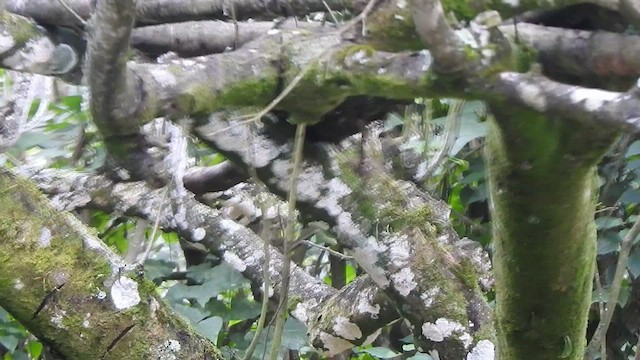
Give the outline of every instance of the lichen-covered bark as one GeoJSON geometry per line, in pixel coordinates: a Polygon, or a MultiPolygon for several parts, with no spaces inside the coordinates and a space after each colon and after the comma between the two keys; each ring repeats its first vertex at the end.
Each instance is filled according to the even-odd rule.
{"type": "Polygon", "coordinates": [[[223,359],[210,341],[193,332],[188,325],[170,310],[155,293],[154,286],[142,276],[139,269],[125,264],[70,214],[56,212],[47,200],[26,180],[10,175],[6,172],[0,172],[0,305],[35,335],[67,359],[223,359]]]}
{"type": "MultiPolygon", "coordinates": [[[[448,223],[449,210],[445,204],[432,198],[414,184],[396,180],[388,175],[390,170],[386,165],[394,162],[383,153],[378,136],[370,134],[364,142],[362,152],[344,149],[338,154],[333,147],[314,144],[308,147],[297,187],[298,206],[303,216],[326,221],[332,228],[340,245],[353,250],[355,259],[392,301],[400,314],[412,323],[417,344],[425,350],[438,350],[441,359],[460,359],[472,354],[493,350],[493,329],[490,312],[478,285],[481,275],[478,270],[486,263],[479,248],[470,247],[453,232],[448,223]]],[[[218,130],[228,128],[230,124],[222,112],[195,123],[194,133],[207,143],[241,166],[251,166],[273,194],[286,194],[291,166],[291,141],[282,144],[268,137],[268,132],[251,132],[251,125],[235,123],[228,132],[218,130]]],[[[314,334],[314,344],[323,347],[332,355],[348,349],[351,341],[364,342],[366,331],[351,323],[348,327],[357,331],[314,334]]],[[[345,319],[330,317],[318,320],[324,329],[345,327],[345,319]]]]}
{"type": "MultiPolygon", "coordinates": [[[[228,219],[223,219],[219,211],[198,202],[192,197],[184,199],[187,212],[183,221],[189,222],[189,226],[178,229],[172,215],[166,211],[163,189],[152,189],[142,183],[122,183],[117,185],[104,176],[61,171],[51,169],[34,172],[22,169],[36,184],[51,197],[52,205],[59,209],[94,208],[109,212],[118,211],[126,215],[149,219],[159,219],[159,225],[167,231],[178,231],[183,240],[201,245],[216,255],[228,261],[253,283],[260,284],[263,279],[263,242],[257,235],[248,229],[228,219]]],[[[290,276],[292,315],[307,325],[310,341],[319,348],[332,348],[337,345],[343,349],[374,340],[381,328],[399,317],[394,305],[368,275],[362,275],[339,291],[313,278],[302,269],[294,266],[290,276]],[[336,318],[342,327],[336,327],[336,318]]],[[[280,283],[282,255],[273,249],[271,253],[270,275],[276,302],[280,283]]]]}
{"type": "Polygon", "coordinates": [[[594,216],[597,186],[594,166],[614,138],[612,131],[585,127],[579,128],[572,122],[544,117],[529,111],[494,104],[493,109],[496,119],[491,125],[487,151],[494,239],[494,254],[493,259],[496,282],[496,330],[498,334],[498,358],[502,360],[539,359],[582,359],[585,343],[585,332],[591,296],[596,234],[594,223],[594,216]]]}

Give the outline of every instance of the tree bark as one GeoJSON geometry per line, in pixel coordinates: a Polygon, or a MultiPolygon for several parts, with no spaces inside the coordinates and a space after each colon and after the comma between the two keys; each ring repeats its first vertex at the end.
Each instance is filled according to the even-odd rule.
{"type": "Polygon", "coordinates": [[[615,138],[611,130],[575,126],[572,122],[550,118],[514,107],[492,106],[496,119],[491,125],[487,148],[494,249],[493,263],[496,282],[496,330],[498,334],[498,359],[503,360],[529,359],[533,360],[566,359],[577,360],[583,358],[588,310],[590,305],[595,257],[596,234],[594,216],[597,194],[597,179],[594,166],[615,138]]]}
{"type": "Polygon", "coordinates": [[[211,342],[195,332],[163,302],[155,292],[155,286],[142,276],[141,269],[127,265],[71,214],[57,212],[37,189],[27,181],[2,171],[0,178],[0,305],[37,337],[67,359],[147,359],[168,358],[191,359],[224,359],[211,342]]]}

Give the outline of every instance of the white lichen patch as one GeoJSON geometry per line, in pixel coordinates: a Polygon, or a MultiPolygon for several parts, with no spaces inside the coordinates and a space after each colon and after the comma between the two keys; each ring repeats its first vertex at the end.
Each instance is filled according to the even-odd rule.
{"type": "Polygon", "coordinates": [[[411,248],[409,241],[409,236],[405,234],[397,234],[388,240],[394,245],[389,248],[389,257],[393,265],[397,268],[403,268],[407,266],[410,258],[411,248]]]}
{"type": "Polygon", "coordinates": [[[366,242],[358,226],[352,219],[351,213],[347,212],[343,212],[338,215],[337,222],[338,231],[345,237],[352,239],[356,239],[357,242],[359,238],[366,242]]]}
{"type": "Polygon", "coordinates": [[[339,336],[345,339],[350,340],[354,340],[362,338],[362,332],[360,328],[354,323],[350,322],[348,318],[343,316],[337,316],[333,321],[333,331],[339,336]]]}
{"type": "Polygon", "coordinates": [[[193,230],[192,239],[195,241],[200,241],[204,239],[206,235],[206,230],[204,229],[205,228],[199,227],[193,230]]]}
{"type": "Polygon", "coordinates": [[[124,180],[127,180],[131,178],[130,172],[126,170],[126,169],[120,168],[116,170],[117,175],[124,180]]]}
{"type": "Polygon", "coordinates": [[[380,312],[380,304],[372,304],[370,298],[370,291],[367,291],[366,293],[359,296],[357,301],[356,308],[359,313],[368,313],[372,314],[372,318],[377,318],[380,312]]]}
{"type": "Polygon", "coordinates": [[[304,323],[305,323],[309,320],[310,308],[314,307],[318,304],[317,303],[315,299],[311,299],[310,301],[303,302],[299,302],[296,306],[294,310],[292,311],[292,315],[297,319],[304,323]]]}
{"type": "Polygon", "coordinates": [[[465,332],[463,334],[459,336],[460,341],[462,342],[466,350],[467,349],[468,349],[471,344],[472,344],[473,340],[472,336],[469,333],[465,332]]]}
{"type": "Polygon", "coordinates": [[[586,110],[590,111],[594,111],[599,109],[607,102],[615,100],[618,96],[618,93],[605,91],[601,90],[584,88],[575,88],[572,92],[570,96],[571,100],[576,104],[584,102],[586,110]]]}
{"type": "Polygon", "coordinates": [[[495,360],[495,346],[491,341],[487,340],[480,340],[472,350],[467,356],[467,360],[495,360]]]}
{"type": "Polygon", "coordinates": [[[29,40],[20,50],[6,57],[3,61],[4,64],[16,70],[23,71],[45,71],[47,68],[47,64],[52,58],[54,54],[55,46],[50,40],[44,37],[41,37],[29,40]]]}
{"type": "Polygon", "coordinates": [[[351,193],[353,191],[343,182],[338,178],[333,178],[328,182],[327,187],[328,191],[321,197],[317,203],[317,207],[318,206],[325,209],[330,216],[336,216],[342,212],[343,210],[339,203],[340,200],[351,193]]]}
{"type": "Polygon", "coordinates": [[[240,272],[244,272],[246,270],[247,266],[245,263],[239,256],[232,252],[228,251],[226,251],[223,255],[223,257],[224,261],[240,272]]]}
{"type": "Polygon", "coordinates": [[[9,33],[5,31],[1,31],[0,34],[0,53],[4,53],[6,52],[13,47],[16,43],[13,38],[9,33]]]}
{"type": "Polygon", "coordinates": [[[164,87],[174,87],[177,83],[177,79],[175,75],[171,72],[168,66],[158,66],[149,68],[149,72],[156,82],[160,85],[164,87]]]}
{"type": "Polygon", "coordinates": [[[319,336],[324,345],[324,349],[326,349],[329,356],[335,355],[352,348],[354,346],[348,341],[343,339],[324,332],[322,332],[319,336]]]}
{"type": "Polygon", "coordinates": [[[141,299],[138,290],[138,283],[129,278],[122,275],[111,287],[111,298],[114,305],[118,310],[122,310],[130,308],[140,303],[141,299]]]}
{"type": "Polygon", "coordinates": [[[160,304],[155,298],[151,298],[150,303],[149,301],[150,316],[154,319],[157,312],[160,308],[160,304]]]}
{"type": "Polygon", "coordinates": [[[432,288],[431,288],[424,292],[421,296],[421,298],[424,304],[425,308],[430,308],[433,304],[437,296],[439,295],[440,291],[440,287],[436,286],[432,288]]]}
{"type": "Polygon", "coordinates": [[[417,287],[417,284],[414,280],[415,275],[410,268],[403,268],[398,272],[392,275],[391,276],[391,280],[395,289],[397,290],[399,294],[405,297],[409,295],[411,291],[417,287]]]}
{"type": "MultiPolygon", "coordinates": [[[[187,218],[186,208],[181,204],[179,204],[174,214],[173,219],[178,229],[186,229],[190,228],[187,218]]],[[[173,194],[176,194],[172,196],[170,197],[172,198],[180,198],[182,197],[172,190],[173,194]]]]}
{"type": "Polygon", "coordinates": [[[465,331],[463,327],[460,323],[443,318],[438,318],[435,323],[427,322],[422,325],[422,332],[425,337],[430,340],[436,342],[440,342],[449,337],[455,332],[460,332],[465,331]]]}
{"type": "Polygon", "coordinates": [[[43,227],[41,231],[40,235],[38,239],[38,244],[41,248],[45,248],[50,246],[51,244],[52,234],[50,229],[46,227],[43,227]]]}
{"type": "Polygon", "coordinates": [[[377,253],[383,253],[387,252],[388,248],[388,246],[383,243],[379,241],[375,238],[375,237],[372,236],[368,237],[366,242],[367,248],[371,249],[377,253]]]}
{"type": "Polygon", "coordinates": [[[349,56],[345,57],[345,63],[347,66],[351,66],[356,63],[359,64],[366,64],[368,61],[369,54],[364,50],[358,50],[349,56]]]}
{"type": "Polygon", "coordinates": [[[273,287],[274,286],[270,286],[265,290],[264,285],[265,284],[261,285],[261,291],[263,294],[267,294],[267,297],[270,298],[275,295],[275,291],[273,287]]]}
{"type": "Polygon", "coordinates": [[[13,288],[18,291],[22,290],[24,287],[25,286],[23,282],[19,279],[15,279],[13,288]]]}
{"type": "Polygon", "coordinates": [[[82,323],[82,327],[87,328],[91,327],[90,326],[90,322],[89,320],[91,316],[91,313],[86,313],[82,323]]]}
{"type": "Polygon", "coordinates": [[[155,359],[168,360],[175,360],[179,359],[178,355],[181,350],[181,346],[180,342],[174,339],[169,339],[171,340],[167,340],[158,346],[155,350],[155,359]]]}
{"type": "Polygon", "coordinates": [[[66,314],[66,310],[62,310],[56,309],[53,315],[50,320],[52,324],[54,324],[57,328],[62,329],[66,329],[66,327],[63,323],[64,318],[66,314]]]}
{"type": "Polygon", "coordinates": [[[511,6],[515,8],[520,6],[520,0],[503,0],[504,3],[511,6]]]}
{"type": "Polygon", "coordinates": [[[547,107],[547,101],[543,90],[538,86],[530,84],[522,83],[516,84],[516,90],[519,96],[523,101],[534,109],[541,112],[545,111],[547,107]]]}
{"type": "Polygon", "coordinates": [[[226,231],[230,234],[234,234],[234,233],[243,229],[244,227],[238,224],[234,221],[226,219],[222,219],[221,221],[220,219],[220,228],[221,228],[226,231]]]}
{"type": "Polygon", "coordinates": [[[361,248],[359,247],[354,249],[354,257],[359,265],[368,273],[374,282],[383,289],[387,288],[390,282],[385,273],[384,269],[376,265],[378,258],[378,253],[367,247],[361,248]]]}
{"type": "MultiPolygon", "coordinates": [[[[321,196],[320,190],[321,186],[324,181],[324,175],[320,166],[307,166],[304,171],[299,175],[297,183],[298,197],[300,200],[315,201],[321,196]]],[[[290,176],[286,176],[285,179],[290,179],[290,176]]]]}

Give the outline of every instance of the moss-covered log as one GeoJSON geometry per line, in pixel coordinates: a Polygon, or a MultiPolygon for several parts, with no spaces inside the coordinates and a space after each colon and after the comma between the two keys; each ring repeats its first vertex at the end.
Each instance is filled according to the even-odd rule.
{"type": "Polygon", "coordinates": [[[45,197],[27,181],[0,171],[0,305],[42,341],[67,359],[223,359],[211,342],[196,333],[180,318],[169,309],[155,293],[155,286],[143,277],[139,269],[125,264],[70,214],[56,212],[45,197]]]}

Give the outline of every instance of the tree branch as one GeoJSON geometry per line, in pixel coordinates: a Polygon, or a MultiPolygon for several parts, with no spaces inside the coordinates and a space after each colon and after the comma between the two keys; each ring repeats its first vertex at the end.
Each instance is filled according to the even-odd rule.
{"type": "MultiPolygon", "coordinates": [[[[263,277],[263,241],[250,230],[222,216],[219,211],[210,208],[190,198],[185,199],[185,207],[188,211],[185,219],[190,225],[188,230],[179,230],[166,206],[162,206],[164,189],[152,189],[143,183],[126,183],[116,184],[104,176],[73,173],[57,170],[45,170],[37,171],[22,169],[51,199],[56,209],[66,211],[84,207],[95,208],[110,212],[114,211],[151,220],[158,218],[159,211],[160,226],[166,231],[177,231],[184,240],[205,246],[208,250],[224,259],[255,284],[261,284],[263,277]]],[[[300,301],[292,313],[307,326],[314,336],[311,340],[318,348],[333,351],[333,340],[350,347],[375,339],[374,332],[399,317],[390,301],[367,276],[350,284],[338,294],[336,290],[309,275],[296,265],[292,263],[291,282],[291,295],[300,301]],[[356,337],[338,331],[331,320],[335,316],[353,324],[361,330],[361,336],[356,337]],[[343,304],[339,307],[332,307],[334,303],[343,304]]],[[[283,256],[272,247],[270,252],[271,264],[269,272],[273,291],[268,291],[277,297],[280,286],[280,268],[283,256]]]]}
{"type": "Polygon", "coordinates": [[[0,226],[0,254],[7,254],[0,262],[0,304],[35,335],[67,358],[105,359],[177,357],[183,359],[223,359],[208,340],[197,334],[164,304],[135,267],[129,267],[73,216],[56,212],[47,200],[27,181],[3,171],[0,175],[0,200],[4,205],[0,208],[1,217],[6,220],[0,226]]]}

